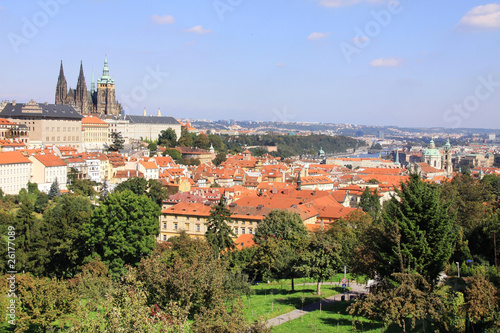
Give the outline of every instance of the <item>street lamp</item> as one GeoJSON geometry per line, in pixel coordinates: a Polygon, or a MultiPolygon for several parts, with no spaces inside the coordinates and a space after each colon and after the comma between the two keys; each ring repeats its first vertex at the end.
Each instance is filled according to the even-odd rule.
{"type": "Polygon", "coordinates": [[[458,277],[460,277],[460,267],[459,264],[460,266],[459,262],[456,262],[458,271],[458,277]]]}

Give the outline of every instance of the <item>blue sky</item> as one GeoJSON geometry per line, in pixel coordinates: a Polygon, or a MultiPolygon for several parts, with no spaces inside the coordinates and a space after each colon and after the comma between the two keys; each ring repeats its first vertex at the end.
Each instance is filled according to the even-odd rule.
{"type": "Polygon", "coordinates": [[[81,60],[84,67],[88,89],[93,69],[97,79],[102,73],[104,54],[108,56],[110,75],[115,81],[117,96],[128,114],[142,114],[144,107],[153,115],[160,107],[162,114],[183,118],[330,122],[375,125],[467,127],[500,128],[500,2],[489,1],[442,0],[438,1],[422,0],[241,0],[136,1],[120,0],[50,0],[30,1],[0,0],[0,100],[35,101],[53,103],[60,63],[62,59],[68,86],[75,87],[81,60]]]}

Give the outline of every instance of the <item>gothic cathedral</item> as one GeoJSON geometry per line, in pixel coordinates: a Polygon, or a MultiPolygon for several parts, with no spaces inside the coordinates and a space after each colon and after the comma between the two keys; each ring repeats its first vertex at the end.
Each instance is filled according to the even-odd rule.
{"type": "Polygon", "coordinates": [[[116,101],[114,80],[109,75],[109,70],[106,56],[104,62],[103,74],[97,82],[97,89],[96,89],[93,75],[92,73],[91,90],[87,90],[82,62],[76,88],[68,90],[66,80],[64,75],[63,66],[61,61],[60,71],[57,84],[55,98],[55,104],[62,104],[71,105],[76,109],[83,114],[112,115],[117,115],[121,114],[121,105],[116,101]]]}

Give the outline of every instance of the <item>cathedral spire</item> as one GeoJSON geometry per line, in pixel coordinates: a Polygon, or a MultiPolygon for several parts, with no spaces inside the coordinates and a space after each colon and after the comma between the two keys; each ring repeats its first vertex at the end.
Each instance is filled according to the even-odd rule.
{"type": "Polygon", "coordinates": [[[81,61],[80,71],[76,88],[75,95],[75,103],[77,106],[81,111],[81,113],[88,113],[88,102],[87,89],[84,75],[83,66],[82,62],[81,61]]]}
{"type": "Polygon", "coordinates": [[[158,108],[157,117],[161,117],[161,113],[160,108],[158,108]]]}
{"type": "Polygon", "coordinates": [[[62,60],[61,60],[59,76],[58,75],[58,80],[56,88],[55,100],[55,104],[65,104],[67,92],[67,82],[64,75],[62,60]]]}
{"type": "Polygon", "coordinates": [[[114,82],[109,75],[109,70],[108,66],[107,55],[105,55],[103,71],[102,77],[98,80],[98,83],[105,84],[113,84],[114,86],[114,82]]]}

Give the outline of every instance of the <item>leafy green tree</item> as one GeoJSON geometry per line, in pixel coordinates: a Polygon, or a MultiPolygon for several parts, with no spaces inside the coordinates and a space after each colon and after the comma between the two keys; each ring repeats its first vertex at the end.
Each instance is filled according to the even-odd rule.
{"type": "MultiPolygon", "coordinates": [[[[76,323],[70,328],[69,332],[80,333],[94,332],[111,333],[119,332],[128,333],[142,332],[146,333],[169,332],[184,332],[186,327],[173,321],[173,316],[168,312],[160,311],[156,308],[146,304],[147,298],[147,293],[140,285],[133,274],[128,274],[123,283],[114,285],[114,286],[100,304],[101,310],[96,312],[84,311],[78,318],[76,323]]],[[[175,302],[169,309],[171,313],[176,313],[175,302]]]]}
{"type": "Polygon", "coordinates": [[[184,147],[193,147],[195,142],[196,134],[192,133],[189,133],[184,127],[181,131],[181,136],[178,141],[179,146],[184,147]]]}
{"type": "Polygon", "coordinates": [[[158,218],[160,214],[160,208],[147,197],[137,195],[129,190],[110,194],[107,200],[94,210],[89,224],[85,225],[84,234],[87,239],[87,245],[91,249],[92,257],[99,255],[105,263],[109,265],[111,272],[116,275],[124,272],[124,265],[137,265],[141,258],[151,253],[155,245],[159,229],[158,218]]]}
{"type": "Polygon", "coordinates": [[[46,193],[42,192],[37,193],[37,197],[34,206],[34,211],[37,213],[42,214],[46,209],[49,204],[49,197],[46,193]]]}
{"type": "Polygon", "coordinates": [[[209,134],[208,138],[209,138],[210,143],[213,147],[215,151],[219,152],[223,152],[227,151],[226,145],[223,142],[220,136],[215,134],[209,134]]]}
{"type": "Polygon", "coordinates": [[[369,237],[375,233],[374,230],[373,220],[370,215],[358,210],[333,223],[329,227],[325,232],[330,236],[333,242],[339,244],[340,257],[344,266],[348,266],[349,271],[361,275],[369,274],[373,259],[373,249],[369,237]]]}
{"type": "Polygon", "coordinates": [[[366,187],[362,194],[360,199],[359,206],[365,212],[371,215],[375,220],[379,217],[381,209],[380,199],[376,188],[372,195],[369,187],[366,187]]]}
{"type": "Polygon", "coordinates": [[[148,182],[145,178],[137,177],[131,177],[117,185],[114,191],[115,193],[118,192],[122,192],[126,190],[131,190],[134,194],[139,195],[143,195],[147,193],[148,186],[148,182]]]}
{"type": "Polygon", "coordinates": [[[467,283],[468,285],[465,293],[466,305],[465,303],[467,317],[471,323],[476,325],[476,329],[497,327],[500,323],[500,319],[498,316],[500,309],[499,300],[500,302],[499,292],[497,288],[481,274],[478,274],[468,279],[467,283]]]}
{"type": "Polygon", "coordinates": [[[219,258],[222,251],[226,249],[233,249],[235,246],[233,238],[235,236],[232,230],[227,223],[231,221],[231,213],[227,207],[226,207],[224,198],[221,196],[219,203],[211,208],[209,220],[206,222],[207,226],[207,230],[205,235],[207,240],[214,248],[219,258]]]}
{"type": "Polygon", "coordinates": [[[308,240],[308,233],[301,218],[297,213],[284,210],[274,210],[266,216],[255,231],[254,240],[259,248],[256,252],[252,262],[252,268],[264,279],[273,279],[292,278],[292,290],[294,290],[294,278],[299,277],[301,274],[298,268],[300,260],[300,251],[307,246],[308,240]]]}
{"type": "Polygon", "coordinates": [[[444,306],[439,298],[432,294],[432,286],[419,273],[393,273],[391,279],[392,283],[384,281],[370,292],[365,299],[356,302],[348,308],[348,312],[353,315],[361,315],[374,320],[379,320],[383,322],[386,329],[392,324],[396,324],[400,327],[402,332],[407,332],[407,322],[409,318],[411,328],[414,328],[417,320],[421,320],[426,318],[439,316],[444,310],[444,306]]]}
{"type": "MultiPolygon", "coordinates": [[[[154,254],[142,260],[140,265],[137,269],[137,278],[148,292],[148,304],[157,306],[166,312],[174,301],[178,310],[174,315],[176,322],[185,323],[188,317],[198,314],[206,313],[204,309],[216,309],[219,304],[230,305],[235,297],[239,294],[241,287],[234,288],[235,285],[248,285],[244,276],[239,276],[239,283],[228,283],[227,262],[217,259],[212,245],[205,241],[191,238],[182,232],[180,236],[169,238],[170,244],[158,244],[154,254]]],[[[242,320],[241,314],[233,313],[235,321],[242,320]]]]}
{"type": "Polygon", "coordinates": [[[172,128],[167,128],[169,129],[163,130],[161,131],[158,138],[158,145],[168,148],[172,148],[176,146],[177,144],[177,136],[175,132],[172,128]]]}
{"type": "Polygon", "coordinates": [[[219,151],[216,155],[216,157],[211,161],[215,164],[213,165],[219,166],[222,162],[226,161],[226,153],[221,151],[219,151]]]}
{"type": "Polygon", "coordinates": [[[29,201],[21,203],[19,210],[17,212],[15,221],[16,241],[16,270],[20,272],[29,272],[35,275],[39,275],[43,273],[45,264],[48,258],[47,247],[47,240],[45,236],[43,221],[35,217],[34,212],[34,205],[29,201]]]}
{"type": "Polygon", "coordinates": [[[337,272],[341,270],[342,261],[339,254],[340,252],[340,248],[339,244],[334,243],[329,234],[319,231],[314,234],[307,247],[302,253],[302,264],[299,268],[305,275],[317,280],[317,295],[321,295],[321,283],[331,277],[337,272]]]}
{"type": "Polygon", "coordinates": [[[49,199],[53,199],[55,197],[60,197],[61,195],[59,188],[59,184],[57,178],[56,178],[53,183],[52,183],[48,194],[49,198],[49,199]]]}
{"type": "Polygon", "coordinates": [[[441,200],[441,192],[436,186],[422,181],[418,175],[412,173],[408,182],[401,184],[401,190],[396,191],[399,198],[394,197],[385,204],[382,214],[382,227],[384,236],[379,238],[375,245],[377,274],[381,278],[389,278],[394,271],[400,273],[411,271],[419,273],[430,283],[434,283],[450,258],[454,248],[453,242],[456,238],[456,231],[454,227],[454,217],[449,208],[449,204],[445,203],[441,200]]]}
{"type": "Polygon", "coordinates": [[[167,189],[163,187],[161,183],[157,180],[155,179],[151,179],[149,180],[148,181],[148,187],[147,196],[161,208],[164,199],[165,201],[168,197],[168,193],[167,189]]]}
{"type": "Polygon", "coordinates": [[[75,179],[69,186],[68,184],[68,189],[79,195],[91,198],[98,194],[97,193],[94,187],[97,186],[97,183],[88,179],[75,179]]]}
{"type": "Polygon", "coordinates": [[[28,274],[18,274],[16,277],[17,293],[18,299],[16,309],[16,331],[26,331],[30,329],[37,332],[40,328],[44,331],[51,327],[53,322],[57,319],[61,322],[69,316],[76,313],[78,309],[78,301],[76,293],[69,288],[66,281],[59,281],[56,279],[49,279],[45,277],[36,278],[28,274]]]}
{"type": "Polygon", "coordinates": [[[157,144],[153,142],[151,143],[149,143],[148,146],[148,150],[150,150],[150,152],[154,154],[155,152],[156,154],[157,148],[157,144]]]}
{"type": "Polygon", "coordinates": [[[203,149],[208,150],[210,146],[210,142],[208,137],[206,134],[202,133],[201,133],[199,134],[198,134],[194,142],[194,146],[203,149]]]}
{"type": "Polygon", "coordinates": [[[163,154],[165,156],[171,156],[174,161],[179,164],[181,164],[183,163],[183,159],[181,154],[179,150],[175,149],[166,149],[163,154]]]}
{"type": "Polygon", "coordinates": [[[84,260],[89,253],[87,253],[86,239],[83,232],[84,226],[90,222],[90,218],[92,214],[91,204],[88,198],[80,196],[69,195],[65,195],[43,216],[47,227],[48,241],[48,248],[50,255],[50,260],[47,265],[46,271],[49,276],[55,276],[59,278],[68,278],[73,277],[84,260]]]}
{"type": "Polygon", "coordinates": [[[110,151],[118,151],[124,148],[124,145],[125,141],[122,136],[121,132],[111,132],[110,136],[111,136],[112,143],[108,149],[110,151]]]}

